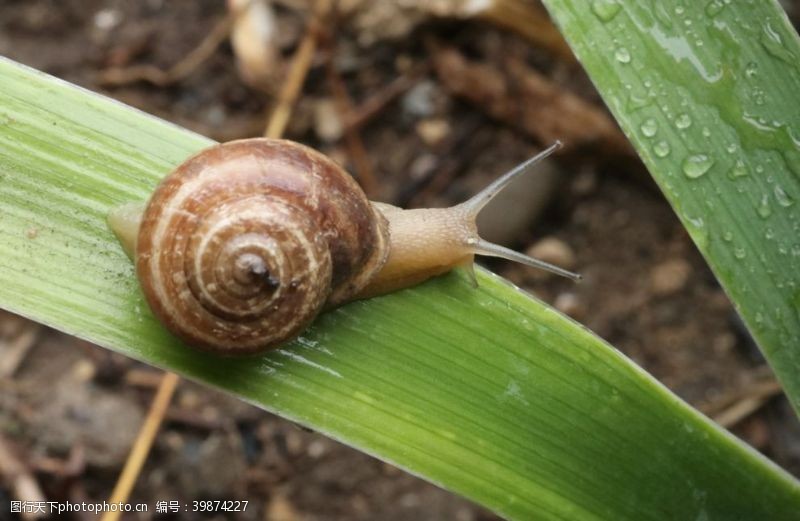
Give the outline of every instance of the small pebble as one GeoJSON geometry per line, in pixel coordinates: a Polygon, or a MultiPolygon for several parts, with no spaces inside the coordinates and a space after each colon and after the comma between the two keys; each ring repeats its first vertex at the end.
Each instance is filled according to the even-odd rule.
{"type": "Polygon", "coordinates": [[[304,440],[300,433],[296,431],[290,431],[286,433],[285,438],[286,448],[288,453],[293,456],[296,457],[302,454],[305,448],[304,440]]]}
{"type": "Polygon", "coordinates": [[[228,122],[228,115],[224,106],[220,104],[215,104],[208,107],[205,114],[205,119],[208,125],[215,127],[223,126],[227,120],[228,122]]]}
{"type": "Polygon", "coordinates": [[[27,230],[26,235],[28,239],[35,239],[38,235],[38,228],[34,227],[32,227],[27,230]]]}
{"type": "Polygon", "coordinates": [[[159,435],[159,438],[162,443],[171,450],[176,451],[176,452],[182,450],[183,446],[185,445],[185,441],[183,435],[175,431],[170,430],[159,435]]]}
{"type": "Polygon", "coordinates": [[[327,452],[327,448],[325,442],[321,440],[314,440],[308,445],[307,452],[309,456],[315,459],[319,458],[327,452]]]}
{"type": "Polygon", "coordinates": [[[591,169],[584,169],[577,175],[575,177],[572,183],[572,191],[578,196],[586,196],[594,192],[597,188],[598,181],[597,180],[597,175],[595,171],[591,169]]]}
{"type": "Polygon", "coordinates": [[[529,256],[558,266],[569,270],[574,268],[576,263],[576,257],[570,246],[558,238],[552,237],[546,237],[541,239],[529,247],[525,253],[529,256]]]}
{"type": "Polygon", "coordinates": [[[265,519],[276,521],[293,521],[301,518],[300,517],[294,506],[286,495],[282,493],[276,493],[270,500],[266,509],[265,519]]]}
{"type": "Polygon", "coordinates": [[[450,124],[447,120],[439,118],[430,118],[419,121],[416,126],[416,131],[424,143],[430,147],[434,147],[438,145],[450,134],[451,130],[450,124]]]}
{"type": "Polygon", "coordinates": [[[475,511],[467,507],[463,507],[456,510],[455,517],[456,521],[475,521],[477,518],[475,511]]]}
{"type": "Polygon", "coordinates": [[[102,9],[95,13],[93,20],[95,26],[99,29],[105,31],[110,31],[119,25],[122,20],[122,13],[115,9],[106,8],[108,9],[102,9]]]}
{"type": "Polygon", "coordinates": [[[399,504],[400,506],[406,508],[414,508],[420,506],[421,501],[418,495],[414,493],[407,493],[400,497],[399,504]]]}
{"type": "Polygon", "coordinates": [[[201,399],[197,393],[191,390],[186,389],[180,392],[177,401],[180,407],[184,409],[193,409],[199,407],[201,403],[201,399]]]}
{"type": "Polygon", "coordinates": [[[92,379],[93,379],[96,372],[96,368],[94,364],[87,360],[83,359],[74,364],[72,368],[72,376],[79,382],[87,382],[92,379]]]}
{"type": "Polygon", "coordinates": [[[432,81],[422,81],[412,88],[403,96],[401,104],[405,113],[413,117],[428,117],[432,115],[436,108],[436,103],[435,99],[438,94],[438,86],[432,81]]]}
{"type": "Polygon", "coordinates": [[[651,287],[654,294],[660,296],[668,296],[680,292],[686,285],[691,274],[692,269],[688,262],[680,258],[673,258],[665,261],[655,266],[651,272],[651,287]]]}
{"type": "Polygon", "coordinates": [[[563,313],[577,320],[584,318],[585,314],[585,309],[579,298],[575,293],[569,292],[558,294],[554,302],[554,307],[563,313]]]}
{"type": "Polygon", "coordinates": [[[314,128],[317,135],[321,140],[329,142],[337,141],[343,135],[344,127],[335,104],[332,99],[325,98],[317,101],[314,105],[314,128]]]}

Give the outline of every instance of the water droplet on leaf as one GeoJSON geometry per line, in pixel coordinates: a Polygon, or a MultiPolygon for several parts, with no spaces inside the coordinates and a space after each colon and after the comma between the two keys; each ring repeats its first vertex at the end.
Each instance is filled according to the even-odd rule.
{"type": "Polygon", "coordinates": [[[781,60],[794,66],[796,62],[794,54],[785,47],[781,35],[768,23],[763,26],[763,31],[760,42],[765,49],[773,56],[781,60]]]}
{"type": "Polygon", "coordinates": [[[762,328],[764,324],[764,317],[762,313],[761,312],[757,312],[754,318],[755,318],[755,323],[757,328],[762,328]]]}
{"type": "Polygon", "coordinates": [[[747,176],[749,172],[747,168],[742,160],[737,160],[733,167],[729,170],[728,177],[731,179],[735,179],[747,176]]]}
{"type": "Polygon", "coordinates": [[[713,18],[717,15],[724,9],[725,5],[721,0],[713,0],[706,5],[705,11],[708,16],[713,18]]]}
{"type": "Polygon", "coordinates": [[[662,140],[654,145],[653,150],[656,156],[660,158],[663,158],[669,155],[670,151],[670,147],[667,141],[662,140]]]}
{"type": "Polygon", "coordinates": [[[781,207],[791,207],[794,203],[794,199],[786,193],[784,189],[781,186],[777,185],[774,188],[774,192],[775,198],[778,203],[781,207]]]}
{"type": "Polygon", "coordinates": [[[687,225],[686,227],[694,241],[701,250],[705,250],[707,248],[709,241],[709,234],[702,217],[693,218],[693,217],[686,216],[687,221],[687,225]]]}
{"type": "Polygon", "coordinates": [[[652,118],[648,118],[641,126],[640,128],[645,137],[654,137],[658,130],[658,126],[656,120],[652,118]]]}
{"type": "Polygon", "coordinates": [[[769,200],[769,194],[764,194],[761,199],[760,203],[757,210],[758,215],[762,218],[765,219],[771,216],[772,210],[769,200]]]}
{"type": "Polygon", "coordinates": [[[622,7],[617,0],[595,0],[592,4],[592,11],[602,22],[609,22],[618,14],[622,7]]]}
{"type": "Polygon", "coordinates": [[[682,170],[686,176],[692,179],[696,179],[702,176],[708,172],[714,164],[714,160],[705,154],[695,154],[687,157],[682,164],[682,170]]]}

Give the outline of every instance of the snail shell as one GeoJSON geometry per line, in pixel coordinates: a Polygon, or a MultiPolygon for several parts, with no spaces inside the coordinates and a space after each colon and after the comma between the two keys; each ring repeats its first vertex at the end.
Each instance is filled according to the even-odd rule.
{"type": "Polygon", "coordinates": [[[367,298],[409,287],[459,266],[471,268],[475,254],[502,257],[576,279],[577,275],[479,238],[475,220],[481,209],[512,180],[558,148],[558,143],[501,177],[468,201],[450,208],[404,210],[384,203],[371,203],[352,178],[333,161],[310,148],[291,141],[257,138],[230,142],[205,149],[179,166],[161,182],[145,207],[136,204],[119,207],[109,214],[109,223],[134,261],[142,289],[151,310],[172,332],[193,347],[224,354],[245,354],[267,350],[297,336],[323,310],[357,298],[367,298]]]}
{"type": "Polygon", "coordinates": [[[145,296],[151,308],[172,332],[193,346],[226,353],[245,353],[264,350],[300,333],[326,305],[340,304],[362,289],[387,258],[388,225],[384,216],[374,209],[352,178],[327,157],[303,145],[287,141],[257,139],[232,142],[205,150],[186,161],[161,182],[151,198],[142,217],[136,248],[136,270],[145,296]]]}

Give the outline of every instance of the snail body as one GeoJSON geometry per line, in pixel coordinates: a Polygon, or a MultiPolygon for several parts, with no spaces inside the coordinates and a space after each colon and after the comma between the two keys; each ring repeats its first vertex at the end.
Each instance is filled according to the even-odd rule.
{"type": "Polygon", "coordinates": [[[207,148],[181,164],[162,181],[146,204],[128,204],[110,211],[109,224],[135,263],[137,276],[149,306],[166,327],[190,346],[222,354],[249,354],[273,348],[299,335],[321,311],[357,299],[372,297],[414,285],[458,266],[471,267],[475,253],[500,256],[576,278],[573,274],[480,239],[474,220],[480,210],[499,190],[537,160],[556,149],[556,145],[502,177],[470,200],[452,208],[404,210],[387,204],[370,202],[354,180],[332,160],[312,149],[291,141],[256,138],[226,143],[207,148]]]}

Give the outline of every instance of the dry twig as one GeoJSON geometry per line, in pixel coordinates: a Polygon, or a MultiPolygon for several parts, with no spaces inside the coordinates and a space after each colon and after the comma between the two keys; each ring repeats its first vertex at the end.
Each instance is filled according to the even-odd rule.
{"type": "Polygon", "coordinates": [[[99,84],[109,86],[118,86],[143,81],[162,87],[171,85],[187,77],[212,56],[221,43],[227,39],[232,29],[237,16],[247,9],[241,9],[240,11],[228,13],[225,18],[218,22],[207,36],[195,48],[176,64],[165,70],[153,65],[136,65],[124,67],[113,67],[100,72],[97,80],[99,84]]]}
{"type": "Polygon", "coordinates": [[[67,478],[76,477],[82,474],[86,466],[85,453],[83,446],[79,445],[74,445],[71,449],[67,459],[65,460],[48,456],[38,456],[33,458],[31,465],[36,471],[46,473],[63,478],[67,478]]]}
{"type": "MultiPolygon", "coordinates": [[[[110,498],[108,503],[126,503],[139,475],[161,424],[166,413],[179,380],[178,376],[173,373],[165,373],[156,395],[152,403],[147,417],[139,433],[124,467],[110,498]]],[[[103,514],[102,521],[117,521],[121,515],[121,511],[110,511],[103,514]]]]}
{"type": "Polygon", "coordinates": [[[0,342],[0,350],[4,354],[0,360],[0,378],[8,378],[14,375],[32,348],[37,342],[41,329],[40,325],[33,323],[28,323],[26,327],[12,340],[8,342],[0,342]]]}
{"type": "Polygon", "coordinates": [[[712,419],[720,425],[726,428],[731,428],[757,411],[771,399],[782,392],[781,385],[771,377],[767,379],[761,379],[742,388],[738,388],[733,392],[725,395],[710,403],[700,405],[700,410],[707,414],[711,415],[712,419]]]}
{"type": "MultiPolygon", "coordinates": [[[[344,136],[349,156],[353,162],[357,178],[365,193],[371,197],[377,195],[378,184],[374,174],[372,164],[362,139],[358,127],[347,125],[344,129],[344,136]]],[[[341,120],[346,121],[350,120],[354,111],[352,100],[349,95],[344,80],[336,69],[332,52],[327,64],[327,79],[333,94],[335,106],[341,120]]]]}
{"type": "Polygon", "coordinates": [[[388,105],[401,96],[419,82],[421,78],[429,72],[430,68],[430,64],[427,62],[407,73],[402,74],[380,89],[370,96],[351,111],[344,123],[345,128],[353,128],[360,129],[383,111],[388,105]]]}
{"type": "Polygon", "coordinates": [[[331,0],[317,0],[309,23],[304,36],[292,60],[286,79],[279,92],[276,104],[269,118],[264,135],[271,138],[277,138],[283,135],[291,115],[295,103],[301,91],[312,62],[317,46],[317,42],[324,22],[328,17],[331,10],[331,0]]]}
{"type": "Polygon", "coordinates": [[[159,372],[146,369],[132,368],[125,373],[124,380],[125,384],[130,386],[151,389],[157,388],[161,383],[163,374],[159,371],[159,372]]]}
{"type": "Polygon", "coordinates": [[[532,43],[546,48],[568,63],[576,63],[574,55],[561,34],[544,11],[527,1],[521,0],[493,0],[488,8],[480,12],[478,16],[496,25],[507,28],[518,33],[532,43]]]}
{"type": "MultiPolygon", "coordinates": [[[[11,488],[14,496],[17,500],[25,502],[36,503],[45,502],[46,498],[35,478],[28,468],[15,453],[10,444],[0,435],[0,473],[11,488]]],[[[39,519],[45,517],[47,513],[31,512],[22,513],[22,518],[28,520],[39,519]]]]}
{"type": "Polygon", "coordinates": [[[435,162],[427,166],[421,176],[407,185],[397,197],[396,204],[402,207],[415,207],[425,205],[426,199],[445,191],[447,187],[452,185],[455,178],[483,151],[489,146],[491,134],[481,131],[482,126],[486,124],[485,117],[476,115],[460,123],[438,148],[442,149],[435,162]]]}
{"type": "Polygon", "coordinates": [[[451,93],[474,104],[491,116],[523,132],[541,143],[551,143],[558,139],[563,141],[567,147],[578,147],[588,145],[600,145],[611,154],[631,156],[634,152],[627,140],[606,112],[558,86],[517,59],[509,57],[501,68],[491,64],[470,61],[455,48],[430,45],[435,68],[441,84],[451,93]]]}

